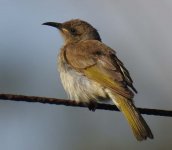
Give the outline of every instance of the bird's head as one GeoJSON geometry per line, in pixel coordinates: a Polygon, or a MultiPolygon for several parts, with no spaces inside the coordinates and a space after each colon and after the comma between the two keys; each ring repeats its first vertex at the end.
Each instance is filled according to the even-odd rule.
{"type": "Polygon", "coordinates": [[[51,22],[47,22],[42,24],[45,25],[46,25],[54,27],[60,30],[61,33],[64,38],[65,42],[78,42],[82,40],[97,40],[101,41],[101,39],[98,32],[97,31],[93,26],[86,22],[79,19],[74,19],[63,23],[51,22]]]}

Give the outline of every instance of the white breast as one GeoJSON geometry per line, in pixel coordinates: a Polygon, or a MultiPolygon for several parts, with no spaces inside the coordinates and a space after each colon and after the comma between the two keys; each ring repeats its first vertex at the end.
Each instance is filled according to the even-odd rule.
{"type": "Polygon", "coordinates": [[[60,75],[61,81],[63,85],[65,90],[68,94],[70,98],[70,99],[75,100],[79,102],[83,102],[87,103],[92,100],[98,101],[98,100],[107,98],[107,95],[103,87],[99,84],[89,79],[81,73],[78,72],[69,66],[65,61],[60,58],[60,54],[58,57],[58,68],[60,75]]]}

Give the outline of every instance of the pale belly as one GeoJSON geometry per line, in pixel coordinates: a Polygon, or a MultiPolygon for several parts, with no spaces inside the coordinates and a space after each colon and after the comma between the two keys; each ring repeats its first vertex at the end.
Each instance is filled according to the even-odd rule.
{"type": "Polygon", "coordinates": [[[99,84],[89,79],[81,73],[78,72],[73,69],[66,63],[59,60],[58,61],[58,68],[60,75],[61,81],[65,90],[68,94],[70,98],[70,99],[75,100],[78,102],[81,102],[88,103],[91,101],[96,101],[108,99],[107,93],[106,92],[104,88],[99,84]]]}

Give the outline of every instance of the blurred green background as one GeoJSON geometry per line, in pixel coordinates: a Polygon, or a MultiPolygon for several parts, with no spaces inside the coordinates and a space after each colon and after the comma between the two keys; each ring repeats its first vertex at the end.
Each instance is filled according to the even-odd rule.
{"type": "MultiPolygon", "coordinates": [[[[135,103],[139,107],[166,109],[172,110],[172,66],[171,68],[172,60],[172,1],[168,0],[146,0],[142,1],[134,0],[61,0],[51,0],[47,1],[37,0],[0,0],[0,93],[8,93],[63,98],[67,98],[59,79],[56,64],[56,58],[63,41],[59,33],[53,28],[41,25],[43,22],[52,21],[62,22],[70,19],[79,18],[90,22],[94,27],[98,29],[104,43],[117,50],[118,56],[129,70],[139,93],[135,97],[135,103]]],[[[92,112],[84,108],[76,108],[44,104],[6,101],[0,101],[0,150],[7,150],[96,150],[122,150],[127,149],[138,150],[172,150],[172,128],[172,118],[143,115],[155,135],[155,139],[137,143],[121,113],[108,111],[99,110],[92,112]]]]}

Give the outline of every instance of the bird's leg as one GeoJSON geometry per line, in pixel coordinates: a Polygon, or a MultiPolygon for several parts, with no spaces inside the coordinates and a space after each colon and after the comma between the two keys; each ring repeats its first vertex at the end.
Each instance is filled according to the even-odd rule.
{"type": "Polygon", "coordinates": [[[96,110],[97,104],[95,101],[90,101],[87,105],[89,110],[94,112],[96,110]]]}

